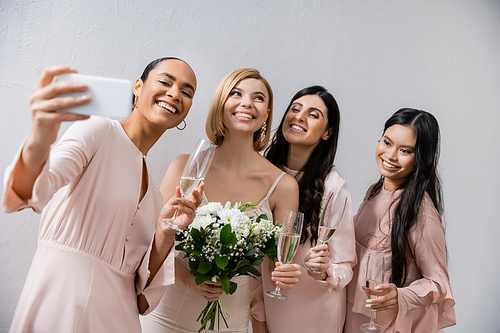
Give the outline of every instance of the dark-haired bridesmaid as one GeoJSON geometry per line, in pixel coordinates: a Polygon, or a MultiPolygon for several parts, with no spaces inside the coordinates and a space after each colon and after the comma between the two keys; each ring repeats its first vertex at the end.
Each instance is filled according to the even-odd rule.
{"type": "MultiPolygon", "coordinates": [[[[345,315],[346,286],[352,278],[352,267],[355,263],[355,247],[351,200],[344,180],[334,168],[334,163],[339,135],[340,113],[337,103],[332,95],[322,86],[312,86],[300,90],[292,99],[269,147],[266,152],[267,159],[289,174],[295,177],[299,185],[299,210],[305,214],[301,240],[294,262],[299,263],[305,262],[303,266],[294,265],[302,273],[298,283],[286,292],[290,299],[283,301],[264,296],[258,291],[254,292],[252,311],[254,330],[265,325],[264,329],[258,331],[281,332],[342,332],[345,315]],[[320,218],[325,207],[328,196],[333,192],[346,205],[344,214],[337,215],[335,211],[328,211],[324,219],[333,221],[341,218],[340,225],[328,242],[321,244],[318,238],[320,218]],[[304,266],[318,270],[320,274],[307,270],[304,266]]],[[[273,269],[265,261],[262,267],[263,290],[272,290],[274,281],[285,281],[288,273],[273,269]]]]}
{"type": "Polygon", "coordinates": [[[432,333],[455,324],[454,301],[449,281],[445,237],[441,216],[443,210],[437,166],[439,155],[439,127],[435,117],[428,112],[406,108],[398,111],[387,120],[375,154],[378,169],[381,175],[380,180],[369,188],[354,220],[357,249],[358,264],[354,267],[354,277],[348,287],[347,315],[345,332],[359,332],[361,325],[369,322],[372,314],[376,314],[376,327],[363,332],[419,332],[432,333]],[[366,277],[380,281],[367,288],[365,281],[366,277]]]}

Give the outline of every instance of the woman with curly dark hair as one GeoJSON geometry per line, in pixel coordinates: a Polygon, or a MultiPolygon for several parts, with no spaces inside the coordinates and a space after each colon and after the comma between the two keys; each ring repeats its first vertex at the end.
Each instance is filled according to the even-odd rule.
{"type": "MultiPolygon", "coordinates": [[[[322,86],[311,86],[301,90],[293,97],[266,153],[267,159],[289,174],[295,177],[299,185],[299,210],[305,214],[301,241],[294,261],[299,262],[305,261],[300,280],[292,289],[287,290],[288,300],[282,301],[267,297],[261,297],[259,293],[255,292],[252,313],[255,321],[265,321],[269,332],[342,332],[345,315],[346,286],[352,278],[352,267],[355,263],[355,248],[351,200],[344,180],[334,168],[334,163],[337,147],[340,118],[339,108],[333,96],[322,86]],[[327,199],[330,193],[334,193],[337,199],[345,203],[345,210],[343,215],[336,211],[327,211],[325,218],[331,220],[342,218],[340,225],[330,240],[322,245],[318,238],[320,216],[325,209],[327,199]],[[265,307],[258,307],[262,302],[265,307]]],[[[270,290],[272,286],[270,276],[273,267],[263,262],[263,290],[270,290]]]]}

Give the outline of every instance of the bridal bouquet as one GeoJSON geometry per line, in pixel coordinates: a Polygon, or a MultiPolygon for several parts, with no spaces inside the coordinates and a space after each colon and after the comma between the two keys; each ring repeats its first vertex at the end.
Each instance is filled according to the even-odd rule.
{"type": "MultiPolygon", "coordinates": [[[[243,212],[249,207],[256,208],[256,206],[249,203],[242,205],[238,203],[233,206],[228,201],[224,207],[219,202],[214,202],[197,209],[195,218],[192,224],[176,235],[176,240],[181,242],[174,248],[184,251],[189,259],[189,265],[191,272],[195,277],[196,284],[200,284],[209,279],[215,282],[220,279],[223,290],[226,294],[233,294],[237,288],[237,283],[230,280],[235,276],[239,275],[260,276],[260,272],[255,267],[263,262],[265,254],[271,257],[275,256],[277,240],[279,236],[280,227],[268,220],[266,215],[254,216],[248,216],[243,212]]],[[[200,332],[205,328],[210,320],[209,329],[213,331],[217,314],[219,328],[221,314],[227,328],[227,320],[230,316],[220,299],[214,302],[208,302],[196,321],[201,320],[200,332]]]]}

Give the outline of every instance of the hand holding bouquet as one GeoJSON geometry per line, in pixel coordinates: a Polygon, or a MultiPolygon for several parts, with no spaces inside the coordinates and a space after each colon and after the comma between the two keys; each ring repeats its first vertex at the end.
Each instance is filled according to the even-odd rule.
{"type": "MultiPolygon", "coordinates": [[[[267,219],[267,215],[249,216],[243,212],[249,207],[256,208],[256,206],[249,203],[242,205],[238,203],[233,206],[228,202],[224,207],[217,201],[197,209],[194,222],[176,236],[176,240],[180,242],[175,249],[184,251],[189,259],[189,265],[191,272],[195,277],[195,281],[198,285],[209,279],[215,282],[220,279],[223,290],[227,294],[233,294],[237,288],[237,284],[230,279],[238,275],[261,276],[260,272],[255,267],[263,262],[264,256],[268,255],[272,260],[276,255],[276,246],[280,228],[267,219]]],[[[229,314],[220,299],[214,302],[209,302],[198,318],[201,322],[200,332],[210,323],[209,329],[214,331],[216,314],[219,319],[217,324],[220,328],[220,314],[228,328],[227,321],[229,314]]]]}

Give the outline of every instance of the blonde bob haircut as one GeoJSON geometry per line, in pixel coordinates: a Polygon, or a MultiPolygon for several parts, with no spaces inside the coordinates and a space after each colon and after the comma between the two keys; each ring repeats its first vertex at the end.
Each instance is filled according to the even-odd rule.
{"type": "Polygon", "coordinates": [[[261,129],[257,130],[253,135],[254,149],[257,151],[261,151],[267,147],[270,138],[272,118],[273,116],[273,93],[270,85],[266,79],[262,77],[258,70],[251,68],[243,68],[232,72],[222,79],[215,92],[211,102],[205,128],[207,136],[211,142],[218,146],[223,142],[226,132],[226,128],[223,122],[223,112],[224,106],[233,88],[242,80],[250,78],[257,79],[263,82],[267,89],[269,97],[268,105],[269,115],[268,113],[267,123],[264,140],[261,141],[261,129]]]}

